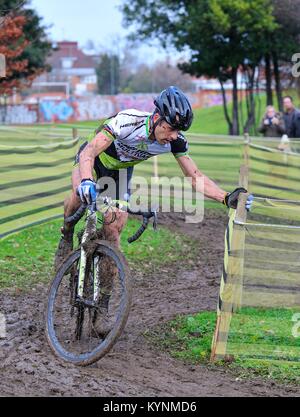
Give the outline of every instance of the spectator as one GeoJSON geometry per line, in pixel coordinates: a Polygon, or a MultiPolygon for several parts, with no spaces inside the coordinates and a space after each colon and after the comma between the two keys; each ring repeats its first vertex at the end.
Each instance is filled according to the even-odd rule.
{"type": "Polygon", "coordinates": [[[265,137],[281,137],[285,132],[285,124],[282,115],[278,112],[276,112],[274,107],[272,106],[267,106],[265,115],[264,116],[259,129],[259,132],[264,134],[265,137]]]}
{"type": "Polygon", "coordinates": [[[286,132],[289,138],[300,138],[300,110],[296,109],[293,103],[293,100],[291,96],[286,96],[283,98],[284,112],[284,119],[286,128],[286,132]]]}

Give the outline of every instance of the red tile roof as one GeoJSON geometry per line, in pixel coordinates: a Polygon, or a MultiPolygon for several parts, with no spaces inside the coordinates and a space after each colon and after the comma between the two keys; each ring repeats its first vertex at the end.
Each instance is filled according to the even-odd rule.
{"type": "Polygon", "coordinates": [[[63,69],[62,64],[62,59],[67,57],[74,58],[74,62],[71,68],[95,68],[95,62],[93,58],[83,53],[78,47],[78,42],[72,42],[64,41],[62,42],[58,42],[57,45],[58,50],[54,51],[48,60],[49,64],[51,65],[53,69],[63,69]]]}

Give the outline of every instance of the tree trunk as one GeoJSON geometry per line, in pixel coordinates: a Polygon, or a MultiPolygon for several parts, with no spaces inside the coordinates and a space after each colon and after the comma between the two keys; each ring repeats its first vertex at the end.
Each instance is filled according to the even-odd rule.
{"type": "Polygon", "coordinates": [[[274,68],[275,86],[277,98],[278,106],[279,111],[283,112],[282,93],[280,76],[278,59],[277,54],[274,50],[272,53],[274,68]]]}
{"type": "Polygon", "coordinates": [[[230,119],[230,117],[228,111],[227,101],[226,94],[223,83],[219,77],[219,80],[221,87],[223,102],[223,108],[225,117],[228,124],[228,127],[229,135],[232,135],[232,122],[230,119]]]}
{"type": "Polygon", "coordinates": [[[259,131],[258,133],[257,119],[260,123],[261,113],[261,103],[260,86],[259,88],[260,80],[260,67],[258,64],[257,78],[256,76],[255,86],[256,92],[255,109],[256,113],[255,114],[255,118],[254,135],[257,136],[258,136],[259,131]]]}
{"type": "Polygon", "coordinates": [[[233,68],[232,71],[232,81],[233,85],[232,94],[232,131],[231,135],[239,135],[239,119],[238,100],[238,96],[237,75],[237,68],[233,68]]]}
{"type": "Polygon", "coordinates": [[[272,77],[271,62],[271,58],[269,53],[268,52],[265,56],[265,68],[266,88],[266,105],[273,105],[272,83],[272,77]]]}
{"type": "Polygon", "coordinates": [[[244,68],[245,73],[246,71],[247,79],[247,83],[246,81],[247,89],[247,110],[248,114],[247,116],[247,120],[244,126],[244,131],[245,133],[249,133],[250,129],[254,126],[255,122],[255,109],[254,92],[253,94],[254,87],[254,83],[255,71],[256,67],[254,66],[249,66],[244,68]]]}

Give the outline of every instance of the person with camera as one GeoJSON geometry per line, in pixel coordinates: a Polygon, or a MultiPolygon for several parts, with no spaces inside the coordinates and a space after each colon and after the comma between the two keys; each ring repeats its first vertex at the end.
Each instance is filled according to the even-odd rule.
{"type": "Polygon", "coordinates": [[[285,124],[282,115],[278,112],[276,112],[275,108],[272,106],[267,106],[266,111],[259,128],[259,132],[264,134],[264,137],[280,137],[284,134],[286,133],[285,124]]]}

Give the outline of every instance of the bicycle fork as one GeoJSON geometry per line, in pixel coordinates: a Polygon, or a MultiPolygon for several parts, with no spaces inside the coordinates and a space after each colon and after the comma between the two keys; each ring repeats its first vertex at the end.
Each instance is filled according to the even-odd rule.
{"type": "MultiPolygon", "coordinates": [[[[78,287],[78,297],[83,300],[84,290],[84,285],[86,272],[87,260],[87,252],[84,248],[84,244],[87,240],[89,236],[93,235],[96,231],[97,225],[97,212],[92,210],[88,209],[86,224],[85,230],[82,237],[79,272],[78,287]]],[[[93,265],[93,301],[96,302],[99,295],[100,282],[99,281],[99,256],[93,259],[94,264],[93,265]]]]}

